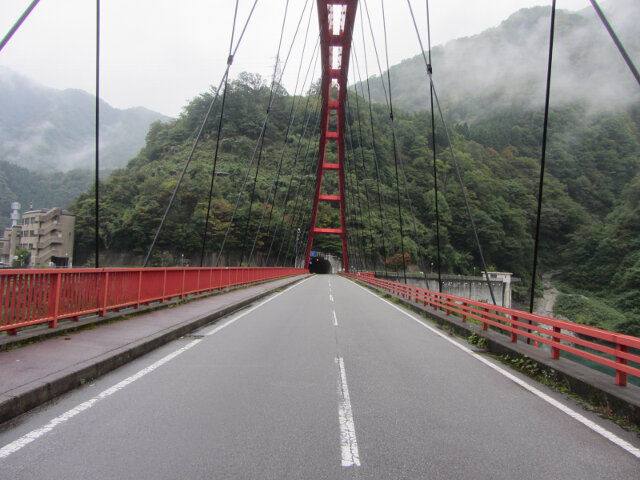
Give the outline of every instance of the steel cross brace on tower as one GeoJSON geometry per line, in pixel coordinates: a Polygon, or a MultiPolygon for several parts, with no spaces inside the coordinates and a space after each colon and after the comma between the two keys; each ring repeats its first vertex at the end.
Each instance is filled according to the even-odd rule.
{"type": "Polygon", "coordinates": [[[349,263],[347,245],[347,232],[345,219],[344,162],[345,101],[347,92],[348,72],[353,27],[358,0],[317,0],[318,9],[321,47],[322,71],[322,90],[321,129],[318,158],[318,163],[313,208],[305,260],[305,264],[308,265],[315,235],[322,234],[340,235],[342,242],[344,271],[349,273],[349,263]],[[319,202],[337,203],[340,210],[340,228],[317,228],[319,202]],[[328,171],[338,173],[338,195],[322,195],[322,185],[324,174],[328,171]],[[337,151],[337,163],[326,163],[328,142],[335,142],[337,151]]]}

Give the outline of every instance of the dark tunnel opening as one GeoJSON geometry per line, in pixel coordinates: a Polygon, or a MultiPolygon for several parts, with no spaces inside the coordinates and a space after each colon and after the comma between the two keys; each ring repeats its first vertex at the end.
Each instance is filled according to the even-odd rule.
{"type": "Polygon", "coordinates": [[[309,273],[326,274],[330,274],[332,269],[331,263],[327,260],[323,258],[319,257],[314,257],[310,259],[309,266],[309,273]]]}

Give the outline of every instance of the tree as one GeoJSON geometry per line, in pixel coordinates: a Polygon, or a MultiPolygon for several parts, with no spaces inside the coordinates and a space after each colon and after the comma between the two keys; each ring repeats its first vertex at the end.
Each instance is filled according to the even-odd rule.
{"type": "Polygon", "coordinates": [[[21,267],[25,267],[29,265],[31,255],[30,251],[24,248],[20,248],[15,250],[14,258],[11,263],[11,266],[17,268],[21,267]]]}

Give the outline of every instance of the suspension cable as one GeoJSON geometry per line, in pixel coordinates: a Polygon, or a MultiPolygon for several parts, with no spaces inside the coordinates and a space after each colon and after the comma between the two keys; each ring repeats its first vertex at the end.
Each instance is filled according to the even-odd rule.
{"type": "MultiPolygon", "coordinates": [[[[404,283],[407,283],[405,258],[404,237],[403,222],[402,207],[400,197],[398,166],[398,151],[393,110],[390,74],[388,52],[388,45],[384,5],[384,0],[381,0],[385,53],[387,68],[387,81],[389,92],[388,102],[389,108],[389,116],[392,132],[392,141],[394,160],[394,165],[396,181],[396,196],[400,228],[401,258],[404,283]]],[[[371,23],[369,18],[369,25],[372,29],[371,23]]],[[[366,8],[366,0],[365,1],[365,9],[366,8]]],[[[380,63],[378,58],[378,65],[380,63]]],[[[374,48],[377,53],[377,49],[374,48]]]]}
{"type": "Polygon", "coordinates": [[[26,19],[39,2],[39,0],[33,0],[31,3],[23,13],[18,19],[9,31],[3,38],[0,42],[0,51],[1,51],[21,26],[26,19]]]}
{"type": "MultiPolygon", "coordinates": [[[[274,92],[276,83],[279,84],[285,71],[289,55],[287,56],[279,77],[277,75],[277,69],[280,62],[280,52],[284,35],[284,30],[289,4],[289,0],[287,0],[285,7],[285,12],[282,24],[272,79],[269,98],[265,116],[258,139],[257,140],[241,189],[237,197],[232,215],[220,249],[219,258],[221,257],[225,245],[238,209],[240,200],[247,182],[258,148],[260,149],[252,191],[244,238],[248,231],[251,214],[261,157],[265,134],[271,110],[275,97],[274,92]]],[[[243,246],[241,251],[240,264],[242,264],[245,248],[245,243],[243,240],[243,246]]]]}
{"type": "MultiPolygon", "coordinates": [[[[285,193],[281,209],[282,213],[273,233],[266,259],[266,263],[268,263],[278,231],[283,222],[286,215],[291,187],[295,174],[295,169],[299,159],[302,148],[302,141],[306,135],[306,134],[311,118],[317,118],[318,106],[319,106],[318,97],[316,95],[315,110],[312,115],[309,105],[311,99],[311,95],[308,95],[305,110],[305,119],[304,126],[302,134],[299,136],[297,148],[291,175],[285,193]]],[[[306,167],[303,163],[300,176],[302,176],[306,167]]],[[[317,66],[318,55],[317,55],[313,66],[317,66]]],[[[296,188],[296,200],[298,190],[296,188]]],[[[305,155],[305,163],[306,161],[306,153],[305,155]]],[[[309,138],[309,145],[311,141],[309,138]]],[[[300,178],[299,183],[302,181],[300,178]]],[[[277,264],[277,259],[275,263],[277,264]]]]}
{"type": "MultiPolygon", "coordinates": [[[[367,205],[369,225],[369,241],[371,254],[370,259],[373,264],[373,268],[375,271],[375,261],[372,253],[375,251],[372,228],[370,203],[368,189],[366,183],[366,171],[363,167],[363,176],[362,181],[367,205]]],[[[358,191],[360,190],[360,186],[358,178],[356,155],[353,145],[353,139],[354,135],[352,126],[350,122],[348,125],[349,129],[351,146],[353,158],[353,173],[356,179],[358,191]]],[[[359,128],[360,136],[358,140],[363,163],[364,165],[364,155],[362,149],[362,144],[361,125],[359,124],[359,128]]],[[[348,90],[346,98],[347,102],[348,112],[351,113],[351,107],[349,99],[350,96],[348,90]]],[[[358,99],[356,93],[356,108],[359,109],[358,99]]],[[[356,116],[359,123],[359,113],[359,111],[356,116]]],[[[360,208],[362,212],[362,207],[360,204],[360,208]]],[[[359,197],[358,200],[360,202],[359,197]]]]}
{"type": "MultiPolygon", "coordinates": [[[[364,151],[361,116],[360,113],[360,108],[357,91],[357,88],[355,93],[356,105],[356,118],[358,125],[358,139],[361,161],[361,166],[364,188],[366,197],[369,228],[369,232],[371,239],[371,244],[377,254],[378,260],[380,255],[379,246],[374,247],[373,232],[374,225],[371,210],[371,203],[369,191],[369,187],[367,184],[367,178],[368,178],[364,152],[364,151]]],[[[375,270],[375,266],[378,262],[374,261],[374,272],[375,270]]]]}
{"type": "Polygon", "coordinates": [[[640,85],[640,74],[634,64],[620,40],[601,9],[596,1],[597,0],[590,0],[591,3],[600,19],[608,32],[623,58],[631,72],[634,76],[638,84],[640,85]]]}
{"type": "MultiPolygon", "coordinates": [[[[384,237],[385,228],[383,222],[383,212],[382,210],[383,196],[381,189],[379,162],[377,156],[375,136],[373,125],[373,113],[368,68],[368,59],[364,31],[364,24],[362,10],[360,10],[360,16],[361,30],[363,45],[364,56],[365,76],[367,88],[367,93],[370,127],[370,136],[376,175],[379,217],[382,243],[383,265],[385,276],[387,276],[386,247],[384,237]]],[[[359,79],[362,86],[362,81],[357,56],[354,49],[353,52],[359,79]]],[[[390,234],[391,244],[391,249],[393,249],[393,238],[390,234]]]]}
{"type": "MultiPolygon", "coordinates": [[[[315,110],[313,116],[316,119],[314,127],[311,129],[307,145],[303,163],[299,178],[294,195],[293,206],[293,212],[289,222],[289,228],[292,228],[294,224],[299,223],[298,218],[300,216],[299,207],[301,187],[304,192],[308,192],[308,186],[311,175],[309,175],[309,168],[312,162],[311,147],[316,130],[319,129],[320,119],[318,112],[320,104],[320,91],[316,96],[316,101],[315,110]]],[[[288,256],[288,251],[291,239],[287,240],[286,231],[283,234],[276,258],[275,263],[278,266],[285,242],[287,242],[287,252],[285,258],[288,256]]],[[[280,224],[284,221],[289,206],[285,204],[280,224]]]]}
{"type": "Polygon", "coordinates": [[[99,218],[99,163],[100,158],[99,154],[100,106],[100,27],[101,23],[100,14],[101,10],[100,5],[100,0],[96,0],[96,42],[95,81],[95,88],[96,92],[95,97],[95,193],[95,237],[94,242],[95,254],[95,268],[100,268],[99,249],[99,229],[100,225],[99,218]]]}
{"type": "MultiPolygon", "coordinates": [[[[352,185],[350,175],[347,175],[349,165],[353,171],[354,163],[352,155],[353,149],[353,143],[351,140],[351,150],[345,153],[345,165],[347,168],[345,171],[345,189],[348,193],[351,199],[351,205],[345,205],[348,209],[348,217],[351,221],[351,227],[354,231],[354,235],[352,235],[351,244],[353,245],[354,239],[360,250],[360,257],[363,257],[361,249],[363,243],[361,229],[358,227],[359,223],[357,220],[359,215],[358,210],[362,212],[359,194],[359,182],[354,173],[354,177],[356,180],[356,185],[352,185]]],[[[357,257],[356,250],[353,250],[355,259],[358,264],[360,262],[357,257]]],[[[364,260],[366,266],[366,257],[365,255],[364,260]]]]}
{"type": "MultiPolygon", "coordinates": [[[[556,0],[552,0],[551,21],[550,27],[548,60],[544,116],[541,159],[538,198],[538,203],[536,221],[536,226],[533,258],[529,312],[533,313],[535,291],[537,267],[538,251],[540,229],[542,204],[546,154],[548,131],[549,106],[550,100],[552,62],[554,39],[556,4],[556,0]]],[[[529,337],[526,343],[530,343],[529,337]]]]}
{"type": "Polygon", "coordinates": [[[259,0],[255,0],[239,37],[232,55],[227,59],[227,66],[217,89],[214,97],[210,102],[209,107],[197,134],[184,167],[180,175],[160,224],[157,230],[142,267],[146,267],[169,212],[185,174],[198,145],[208,119],[219,96],[220,91],[223,84],[227,79],[231,65],[240,45],[253,14],[258,1],[259,0]]]}
{"type": "MultiPolygon", "coordinates": [[[[303,225],[310,222],[311,210],[311,206],[309,205],[309,209],[303,207],[306,198],[308,204],[313,201],[311,194],[315,184],[311,180],[314,178],[307,167],[307,173],[304,180],[303,194],[299,196],[297,191],[296,194],[296,200],[294,208],[295,216],[292,220],[291,224],[292,226],[297,223],[303,225]],[[300,212],[307,212],[308,222],[303,213],[300,212]],[[298,200],[300,200],[300,207],[298,207],[298,200]]],[[[307,149],[308,163],[305,159],[305,165],[312,168],[314,167],[312,159],[313,157],[318,158],[317,156],[309,155],[310,152],[311,138],[310,138],[307,149]]],[[[284,258],[288,258],[291,247],[291,239],[288,240],[286,252],[284,258]]],[[[305,230],[305,238],[308,239],[309,232],[305,230]]],[[[277,258],[279,258],[283,245],[282,243],[277,258]]],[[[320,124],[318,116],[318,122],[317,127],[319,128],[320,124]]],[[[300,187],[302,183],[299,183],[298,187],[300,187]]]]}
{"type": "Polygon", "coordinates": [[[415,21],[415,17],[413,17],[413,22],[417,37],[420,43],[423,58],[427,69],[427,73],[435,101],[443,126],[446,136],[456,175],[460,185],[467,212],[483,266],[485,276],[491,297],[495,306],[497,304],[495,298],[484,256],[481,244],[478,237],[477,230],[468,199],[468,198],[457,160],[454,152],[452,143],[436,91],[432,76],[432,72],[427,61],[422,44],[420,34],[415,21]]]}
{"type": "MultiPolygon", "coordinates": [[[[221,105],[221,110],[218,125],[215,149],[213,166],[212,169],[210,186],[207,211],[205,223],[200,260],[200,268],[203,264],[210,215],[214,183],[216,172],[221,135],[226,99],[228,91],[228,74],[225,79],[224,88],[221,105]]],[[[239,0],[236,0],[229,51],[228,60],[230,59],[233,46],[239,0]]]]}
{"type": "MultiPolygon", "coordinates": [[[[436,150],[435,121],[435,117],[433,95],[433,88],[430,83],[430,100],[431,130],[433,161],[434,193],[435,212],[436,234],[437,265],[438,271],[438,292],[442,292],[441,261],[440,230],[440,222],[438,196],[437,167],[436,150]]],[[[429,0],[426,0],[426,16],[427,30],[428,58],[427,67],[428,71],[432,73],[431,36],[429,6],[429,0]]],[[[412,18],[415,24],[415,17],[411,5],[410,0],[407,0],[412,18]]],[[[420,37],[418,36],[421,49],[424,56],[424,49],[420,37]]]]}
{"type": "MultiPolygon", "coordinates": [[[[275,177],[266,199],[266,204],[263,206],[261,218],[258,226],[248,260],[248,264],[250,265],[261,230],[272,195],[274,200],[271,204],[271,212],[273,209],[273,205],[276,201],[277,195],[277,188],[285,155],[287,148],[290,133],[296,118],[297,111],[299,104],[297,97],[299,81],[302,69],[304,56],[306,49],[311,18],[313,11],[312,6],[310,13],[302,49],[302,56],[299,64],[290,112],[280,157],[278,163],[275,177]]],[[[313,54],[312,54],[304,81],[301,90],[303,90],[308,78],[308,74],[313,62],[313,54]]],[[[298,27],[299,27],[308,3],[307,1],[303,10],[298,27]]]]}

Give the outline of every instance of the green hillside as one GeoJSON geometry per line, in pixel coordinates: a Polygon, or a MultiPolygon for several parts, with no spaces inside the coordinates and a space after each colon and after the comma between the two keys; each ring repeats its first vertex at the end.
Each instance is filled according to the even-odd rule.
{"type": "MultiPolygon", "coordinates": [[[[564,285],[574,293],[587,294],[618,310],[616,329],[637,335],[640,331],[639,313],[640,269],[640,94],[628,94],[626,82],[585,91],[580,89],[552,104],[539,257],[541,271],[562,270],[564,285]]],[[[213,264],[228,229],[222,264],[292,264],[297,230],[308,232],[317,158],[318,123],[317,98],[313,90],[310,97],[292,97],[282,87],[276,91],[263,144],[256,144],[269,100],[269,85],[257,75],[242,73],[228,89],[217,171],[224,175],[216,177],[203,265],[213,264]],[[299,105],[284,149],[293,102],[299,105]]],[[[347,209],[351,251],[369,268],[379,268],[402,256],[401,241],[415,271],[436,263],[433,150],[437,158],[443,272],[469,274],[482,268],[442,125],[437,120],[435,146],[431,141],[430,114],[424,110],[404,110],[394,104],[398,149],[404,169],[400,174],[402,226],[399,221],[392,136],[388,110],[384,103],[372,103],[382,204],[379,212],[374,152],[370,140],[369,104],[355,93],[359,88],[350,92],[347,119],[347,209]],[[404,187],[408,190],[415,216],[415,232],[404,187]]],[[[537,86],[514,69],[513,90],[500,85],[474,95],[458,88],[459,81],[447,84],[442,96],[453,145],[489,269],[512,272],[523,281],[516,284],[516,300],[525,300],[530,283],[537,200],[543,114],[537,86]]],[[[212,91],[193,99],[178,119],[151,124],[144,149],[124,168],[116,170],[101,187],[101,248],[107,253],[131,253],[131,264],[143,262],[212,97],[212,91]]],[[[154,265],[173,265],[184,260],[199,266],[220,106],[218,101],[151,258],[154,265]]],[[[85,192],[70,207],[78,216],[76,260],[90,262],[94,246],[94,192],[85,192]]],[[[479,51],[490,46],[492,37],[519,39],[518,33],[542,28],[540,8],[521,11],[499,27],[481,35],[479,51]]],[[[421,76],[409,73],[410,79],[397,76],[398,102],[416,105],[429,92],[421,76]]],[[[580,15],[564,17],[565,39],[589,32],[594,23],[580,15]]],[[[340,214],[336,208],[322,204],[317,226],[338,227],[340,214]]],[[[313,249],[341,255],[340,241],[335,237],[319,236],[313,249]]],[[[337,194],[337,179],[328,177],[322,187],[325,194],[337,194]]],[[[574,62],[597,52],[583,51],[562,53],[574,62]]],[[[464,69],[464,48],[457,48],[464,69]]],[[[576,308],[577,302],[565,302],[564,308],[576,308]]],[[[560,88],[568,80],[558,73],[560,88]]],[[[510,48],[523,47],[514,41],[510,48]]]]}

